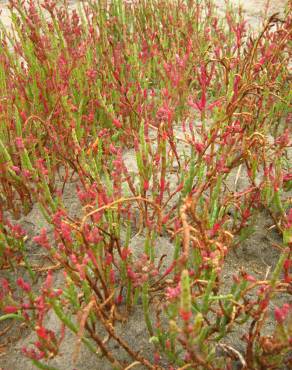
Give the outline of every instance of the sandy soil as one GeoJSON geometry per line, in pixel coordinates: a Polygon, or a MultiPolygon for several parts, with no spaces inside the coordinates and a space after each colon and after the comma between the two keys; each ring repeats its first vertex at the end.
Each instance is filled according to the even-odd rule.
{"type": "MultiPolygon", "coordinates": [[[[258,278],[265,278],[273,270],[278,258],[278,253],[272,246],[272,242],[279,242],[279,235],[273,230],[267,230],[272,223],[267,214],[258,214],[255,233],[235,251],[231,251],[222,272],[222,278],[225,283],[223,290],[227,291],[232,283],[232,276],[242,268],[258,278]]],[[[9,335],[0,337],[0,370],[32,370],[36,368],[21,354],[21,348],[36,340],[34,334],[23,327],[18,325],[9,331],[9,335]]],[[[76,350],[76,338],[67,331],[60,353],[50,364],[61,370],[111,370],[111,366],[104,358],[96,357],[83,346],[78,357],[74,362],[74,354],[76,350]]],[[[137,307],[128,322],[117,325],[117,332],[123,336],[134,349],[141,350],[142,354],[152,360],[153,354],[153,346],[148,342],[141,305],[137,307]]],[[[27,245],[36,263],[42,261],[43,257],[37,247],[33,245],[32,238],[43,227],[50,228],[36,205],[27,216],[22,218],[21,222],[28,233],[27,245]]],[[[256,1],[244,1],[244,11],[251,26],[255,28],[259,24],[265,1],[258,0],[256,1]]],[[[80,205],[75,193],[77,183],[73,181],[66,186],[64,194],[64,203],[71,215],[80,213],[80,205]]],[[[226,340],[230,344],[239,351],[244,351],[244,344],[241,338],[246,327],[242,327],[239,332],[232,333],[226,340]]],[[[161,236],[156,242],[161,254],[167,253],[174,248],[167,238],[161,236]]],[[[138,237],[133,237],[130,244],[137,255],[144,245],[143,234],[138,237]]],[[[50,314],[47,320],[47,327],[56,331],[61,330],[59,322],[54,314],[50,314]]],[[[135,172],[136,166],[133,160],[133,151],[124,152],[124,159],[130,171],[135,172]]],[[[9,27],[10,22],[4,0],[0,2],[0,9],[2,8],[1,19],[5,26],[9,27]]],[[[109,347],[118,355],[121,360],[129,360],[126,354],[113,341],[109,347]]],[[[271,1],[271,8],[269,12],[281,11],[286,1],[271,1]]],[[[62,286],[62,271],[57,271],[54,276],[56,287],[62,286]]],[[[275,306],[287,301],[288,297],[282,296],[280,300],[274,301],[275,306]]],[[[237,186],[245,186],[245,177],[242,173],[237,186]]],[[[267,334],[273,327],[271,320],[264,329],[267,334]]],[[[0,323],[0,333],[8,324],[0,323]]],[[[217,0],[218,4],[223,7],[223,1],[217,0]]],[[[0,271],[0,276],[6,276],[5,272],[0,271]]],[[[234,178],[230,177],[230,184],[234,183],[234,178]]],[[[144,369],[141,365],[134,369],[144,369]]]]}

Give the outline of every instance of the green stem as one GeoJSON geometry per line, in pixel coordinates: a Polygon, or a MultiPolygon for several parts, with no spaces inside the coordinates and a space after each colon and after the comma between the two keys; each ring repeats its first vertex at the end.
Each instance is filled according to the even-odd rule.
{"type": "Polygon", "coordinates": [[[153,336],[153,329],[149,313],[149,303],[148,290],[149,286],[148,283],[144,283],[142,290],[142,299],[144,316],[147,328],[150,335],[151,336],[153,336]]]}

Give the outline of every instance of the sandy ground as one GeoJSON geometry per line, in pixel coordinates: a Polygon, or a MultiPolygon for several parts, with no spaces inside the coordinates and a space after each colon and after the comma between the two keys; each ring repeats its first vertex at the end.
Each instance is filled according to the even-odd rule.
{"type": "MultiPolygon", "coordinates": [[[[272,246],[272,242],[280,242],[279,236],[275,231],[267,229],[272,223],[267,214],[259,214],[257,221],[255,233],[234,252],[230,251],[222,273],[222,278],[225,284],[221,293],[227,292],[232,283],[232,276],[242,268],[258,278],[265,278],[274,267],[278,258],[278,253],[272,246]]],[[[35,341],[34,334],[25,329],[18,326],[9,332],[9,337],[5,336],[0,338],[0,352],[1,344],[5,345],[0,353],[0,370],[32,370],[36,368],[21,354],[21,348],[35,341]]],[[[111,366],[104,358],[96,357],[83,346],[78,357],[74,363],[74,354],[76,350],[76,338],[68,332],[61,348],[61,353],[49,364],[61,370],[111,370],[111,366]]],[[[119,324],[116,331],[122,335],[135,350],[140,350],[143,355],[153,361],[153,348],[148,339],[144,322],[142,308],[138,305],[127,323],[119,324]]],[[[28,247],[31,251],[33,260],[40,261],[42,257],[39,250],[32,242],[32,238],[43,227],[48,227],[47,223],[36,205],[29,214],[20,221],[28,232],[28,247]]],[[[257,27],[265,4],[263,0],[256,1],[244,1],[244,11],[251,26],[257,27]]],[[[80,205],[75,194],[76,182],[73,181],[66,186],[64,194],[64,202],[71,215],[80,213],[80,205]]],[[[239,331],[231,334],[226,339],[226,343],[231,345],[239,351],[244,351],[244,342],[240,339],[244,333],[244,325],[239,331]]],[[[156,245],[160,250],[160,254],[168,253],[174,248],[166,237],[161,237],[156,241],[156,245]]],[[[135,253],[139,254],[139,251],[143,248],[144,240],[143,234],[138,237],[133,237],[130,243],[135,253]]],[[[135,172],[136,168],[132,150],[124,153],[124,159],[130,171],[135,172]]],[[[50,314],[47,320],[47,327],[57,331],[61,330],[59,322],[54,314],[50,314]]],[[[109,346],[118,356],[122,360],[129,360],[126,353],[112,341],[109,346]]],[[[2,8],[1,20],[8,28],[10,23],[4,0],[0,2],[0,9],[2,8]]],[[[282,10],[286,1],[271,1],[270,13],[282,10]]],[[[55,287],[61,286],[63,281],[61,272],[55,272],[55,287]]],[[[283,296],[274,302],[275,306],[287,301],[288,297],[283,296]]],[[[246,178],[243,173],[239,179],[238,186],[245,186],[246,178]]],[[[273,329],[272,321],[266,325],[264,330],[267,334],[273,329]]],[[[0,333],[6,325],[2,323],[0,327],[0,333]]],[[[223,1],[217,0],[218,4],[223,7],[223,1]]],[[[143,366],[136,366],[135,369],[143,369],[143,366]]],[[[231,175],[230,183],[235,182],[231,175]]],[[[6,274],[0,271],[0,277],[6,274]]]]}

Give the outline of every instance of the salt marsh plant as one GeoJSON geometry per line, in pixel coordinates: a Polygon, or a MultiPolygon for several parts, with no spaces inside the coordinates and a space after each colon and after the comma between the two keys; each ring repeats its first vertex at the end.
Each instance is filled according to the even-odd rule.
{"type": "Polygon", "coordinates": [[[71,10],[67,1],[46,0],[42,3],[9,0],[12,25],[10,32],[2,24],[0,42],[0,190],[0,240],[0,267],[16,268],[23,259],[33,281],[25,235],[11,220],[20,220],[37,204],[49,224],[32,238],[64,272],[64,285],[54,287],[54,276],[51,269],[37,293],[28,281],[19,278],[16,284],[23,294],[15,296],[13,284],[6,279],[1,291],[3,300],[1,321],[16,318],[26,321],[38,337],[33,348],[25,348],[24,352],[39,369],[52,369],[48,361],[57,355],[66,329],[76,334],[77,350],[82,342],[95,354],[104,355],[116,369],[126,369],[141,364],[150,369],[231,369],[236,359],[244,369],[275,369],[291,362],[291,304],[287,303],[275,309],[274,332],[269,335],[262,334],[262,328],[269,319],[273,298],[291,294],[291,244],[292,236],[291,203],[291,127],[289,58],[291,51],[291,15],[288,8],[284,16],[274,15],[264,21],[258,33],[251,33],[242,15],[227,2],[225,17],[219,15],[212,1],[153,0],[127,1],[117,0],[81,1],[77,10],[71,10]],[[253,233],[256,220],[261,211],[269,214],[283,242],[276,245],[280,257],[272,273],[259,281],[246,270],[235,273],[232,286],[226,292],[221,274],[228,255],[253,233]],[[141,302],[149,338],[155,349],[155,358],[144,356],[115,330],[117,323],[126,320],[141,302]],[[70,216],[63,199],[64,189],[72,177],[77,178],[76,193],[80,203],[80,215],[70,216]],[[225,344],[228,334],[245,325],[245,353],[225,344]],[[164,256],[156,242],[161,235],[173,243],[171,262],[163,269],[164,256]],[[61,334],[46,328],[46,316],[53,310],[62,324],[61,334]],[[108,339],[116,342],[129,356],[128,364],[121,361],[108,346],[108,339]],[[138,233],[144,236],[144,249],[137,255],[133,249],[131,238],[138,233]],[[133,155],[136,172],[126,163],[125,154],[130,151],[133,155]],[[246,181],[241,189],[237,185],[243,175],[246,181]]]}

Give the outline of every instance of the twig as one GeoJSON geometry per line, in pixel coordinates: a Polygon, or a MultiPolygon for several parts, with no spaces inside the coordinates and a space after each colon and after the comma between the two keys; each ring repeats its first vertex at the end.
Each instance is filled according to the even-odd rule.
{"type": "Polygon", "coordinates": [[[99,304],[95,298],[94,296],[95,305],[97,314],[101,322],[111,337],[116,340],[116,341],[132,358],[141,363],[149,369],[153,370],[156,369],[160,369],[155,367],[150,363],[150,362],[139,354],[139,352],[134,352],[129,346],[121,337],[117,335],[114,328],[112,324],[106,320],[104,318],[102,314],[102,310],[99,304]]]}
{"type": "Polygon", "coordinates": [[[187,364],[182,367],[178,368],[178,370],[184,370],[189,368],[193,366],[193,364],[187,364]]]}
{"type": "Polygon", "coordinates": [[[237,189],[237,185],[240,175],[242,167],[242,164],[240,164],[240,165],[237,172],[234,184],[235,188],[235,190],[237,189]]]}
{"type": "Polygon", "coordinates": [[[80,321],[79,329],[77,334],[77,338],[76,342],[75,347],[73,358],[73,363],[75,364],[77,361],[79,355],[82,338],[84,334],[85,326],[86,322],[91,310],[95,303],[94,299],[91,299],[91,300],[88,304],[83,310],[82,315],[80,321]]]}
{"type": "Polygon", "coordinates": [[[231,352],[237,356],[243,367],[243,369],[246,369],[247,365],[246,362],[241,353],[232,347],[228,345],[224,344],[218,344],[218,347],[222,348],[225,352],[231,352]]]}
{"type": "Polygon", "coordinates": [[[116,200],[103,206],[96,209],[90,212],[83,217],[81,224],[81,231],[82,229],[83,231],[86,220],[91,216],[103,210],[111,208],[121,203],[125,202],[140,201],[145,202],[150,204],[154,207],[160,212],[160,207],[152,201],[148,199],[138,196],[139,197],[121,198],[116,200]]]}
{"type": "Polygon", "coordinates": [[[129,370],[135,366],[138,365],[142,364],[138,361],[136,361],[134,362],[125,368],[124,370],[129,370]]]}

